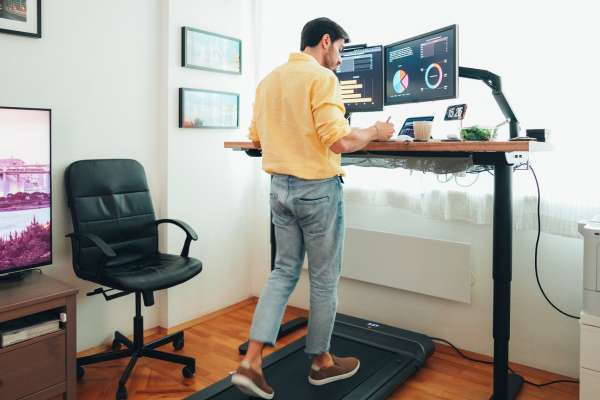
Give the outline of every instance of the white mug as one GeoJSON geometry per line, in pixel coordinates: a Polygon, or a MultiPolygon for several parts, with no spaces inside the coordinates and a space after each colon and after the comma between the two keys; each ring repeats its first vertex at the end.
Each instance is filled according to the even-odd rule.
{"type": "Polygon", "coordinates": [[[414,139],[418,141],[428,141],[431,137],[432,121],[416,121],[413,123],[414,139]]]}

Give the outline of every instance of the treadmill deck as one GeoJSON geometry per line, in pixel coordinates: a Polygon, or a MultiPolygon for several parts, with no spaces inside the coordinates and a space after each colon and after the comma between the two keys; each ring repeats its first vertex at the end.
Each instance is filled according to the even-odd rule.
{"type": "MultiPolygon", "coordinates": [[[[275,399],[292,400],[331,400],[340,399],[349,400],[384,399],[400,385],[417,372],[434,350],[433,342],[424,335],[344,315],[338,313],[331,341],[331,352],[341,357],[354,356],[360,360],[361,366],[356,375],[348,379],[321,386],[314,386],[308,383],[310,360],[304,352],[305,338],[300,339],[265,358],[264,363],[264,371],[266,379],[275,391],[275,399]]],[[[188,397],[187,400],[245,400],[250,398],[232,385],[228,377],[188,397]]]]}

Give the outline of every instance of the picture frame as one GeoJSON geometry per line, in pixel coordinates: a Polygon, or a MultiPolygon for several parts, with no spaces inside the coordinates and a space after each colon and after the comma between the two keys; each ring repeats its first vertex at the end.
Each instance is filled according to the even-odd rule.
{"type": "Polygon", "coordinates": [[[179,88],[179,127],[191,129],[235,129],[239,128],[239,94],[235,93],[208,90],[202,89],[179,88]]]}
{"type": "Polygon", "coordinates": [[[41,0],[0,0],[0,33],[4,33],[17,35],[36,38],[41,38],[42,34],[42,30],[41,23],[42,19],[41,12],[41,0]]]}
{"type": "Polygon", "coordinates": [[[198,29],[184,26],[182,29],[182,67],[239,75],[242,74],[242,41],[236,38],[223,35],[198,29]]]}

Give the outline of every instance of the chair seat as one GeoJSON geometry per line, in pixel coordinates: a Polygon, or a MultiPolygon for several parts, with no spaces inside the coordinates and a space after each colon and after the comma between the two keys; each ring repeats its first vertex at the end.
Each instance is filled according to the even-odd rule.
{"type": "Polygon", "coordinates": [[[126,291],[153,291],[171,287],[188,280],[202,271],[202,264],[199,260],[189,257],[189,258],[168,254],[157,253],[156,255],[140,259],[137,257],[129,255],[120,255],[105,267],[99,282],[113,288],[126,291]]]}

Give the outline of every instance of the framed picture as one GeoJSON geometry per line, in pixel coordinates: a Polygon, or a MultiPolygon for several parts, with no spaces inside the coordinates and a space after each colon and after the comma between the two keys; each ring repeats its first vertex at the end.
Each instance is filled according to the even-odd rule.
{"type": "Polygon", "coordinates": [[[183,88],[179,88],[179,128],[235,129],[239,127],[239,94],[206,90],[183,88]]]}
{"type": "Polygon", "coordinates": [[[234,74],[241,74],[242,70],[242,45],[241,40],[234,38],[222,35],[188,27],[182,27],[182,66],[190,68],[234,74]]]}
{"type": "Polygon", "coordinates": [[[41,38],[41,0],[0,0],[0,32],[38,38],[41,38]]]}

